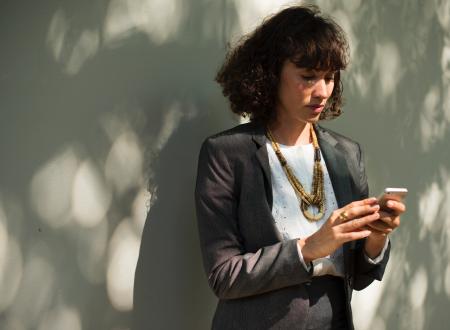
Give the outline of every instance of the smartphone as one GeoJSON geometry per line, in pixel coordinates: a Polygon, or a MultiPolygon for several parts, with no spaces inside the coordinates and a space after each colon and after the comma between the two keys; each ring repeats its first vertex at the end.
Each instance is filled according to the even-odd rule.
{"type": "Polygon", "coordinates": [[[388,209],[386,205],[387,201],[389,200],[402,201],[406,196],[408,192],[407,188],[385,188],[383,194],[382,192],[378,198],[378,202],[380,206],[380,209],[388,209]]]}

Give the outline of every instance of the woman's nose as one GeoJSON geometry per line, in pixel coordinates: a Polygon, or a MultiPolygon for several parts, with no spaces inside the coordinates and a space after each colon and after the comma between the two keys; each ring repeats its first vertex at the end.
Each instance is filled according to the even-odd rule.
{"type": "Polygon", "coordinates": [[[314,87],[312,95],[313,97],[322,98],[329,98],[327,84],[325,80],[326,79],[319,79],[316,83],[314,87]]]}

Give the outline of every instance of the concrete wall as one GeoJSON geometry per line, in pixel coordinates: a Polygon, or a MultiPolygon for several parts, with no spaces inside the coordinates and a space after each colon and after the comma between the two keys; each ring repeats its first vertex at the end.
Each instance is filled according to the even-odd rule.
{"type": "MultiPolygon", "coordinates": [[[[0,329],[130,329],[134,323],[134,329],[207,329],[216,303],[207,286],[200,259],[193,204],[193,187],[199,146],[205,136],[236,124],[239,120],[230,114],[213,77],[224,56],[228,39],[234,40],[287,1],[251,0],[148,0],[45,1],[2,0],[0,6],[0,329]]],[[[407,200],[408,211],[399,230],[392,236],[393,254],[384,280],[355,295],[353,302],[358,329],[442,329],[450,320],[450,138],[450,1],[370,1],[317,1],[324,11],[333,15],[348,32],[352,49],[352,62],[344,81],[346,100],[345,115],[326,125],[358,140],[364,148],[371,190],[375,196],[386,186],[407,186],[411,192],[407,200]]]]}

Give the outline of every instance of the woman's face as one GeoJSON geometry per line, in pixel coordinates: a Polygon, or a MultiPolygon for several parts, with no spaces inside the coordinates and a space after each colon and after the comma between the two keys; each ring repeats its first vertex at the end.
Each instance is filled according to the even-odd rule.
{"type": "Polygon", "coordinates": [[[319,71],[307,68],[298,68],[291,60],[286,60],[281,70],[278,94],[278,104],[276,110],[276,117],[278,122],[289,121],[294,121],[306,123],[312,123],[317,122],[322,111],[333,90],[335,72],[331,71],[319,71]]]}

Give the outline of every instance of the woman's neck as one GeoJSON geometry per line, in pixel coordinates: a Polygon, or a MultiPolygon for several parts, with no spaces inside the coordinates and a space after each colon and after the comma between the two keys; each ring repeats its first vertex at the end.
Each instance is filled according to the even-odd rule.
{"type": "Polygon", "coordinates": [[[269,127],[276,141],[281,144],[290,146],[301,145],[305,145],[311,143],[310,130],[310,123],[300,122],[292,123],[294,122],[284,122],[276,121],[269,126],[269,127]]]}

